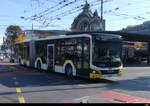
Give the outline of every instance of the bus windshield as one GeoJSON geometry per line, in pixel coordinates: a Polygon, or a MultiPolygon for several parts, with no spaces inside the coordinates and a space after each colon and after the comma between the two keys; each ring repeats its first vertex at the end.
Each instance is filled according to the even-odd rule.
{"type": "Polygon", "coordinates": [[[104,62],[111,61],[111,62],[122,61],[120,60],[121,52],[121,44],[122,46],[121,42],[111,41],[106,41],[94,40],[93,45],[93,57],[92,55],[93,59],[93,62],[104,62]]]}

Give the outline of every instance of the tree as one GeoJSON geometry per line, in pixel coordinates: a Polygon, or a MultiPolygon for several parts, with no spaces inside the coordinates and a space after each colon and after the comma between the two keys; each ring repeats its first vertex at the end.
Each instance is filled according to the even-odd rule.
{"type": "Polygon", "coordinates": [[[21,28],[19,26],[15,25],[9,25],[11,26],[7,27],[6,32],[6,36],[9,38],[13,38],[14,41],[15,39],[16,38],[18,34],[23,32],[21,28]]]}
{"type": "Polygon", "coordinates": [[[11,54],[10,54],[12,58],[14,54],[15,41],[19,34],[23,33],[22,28],[21,30],[20,26],[14,25],[9,25],[11,26],[7,27],[5,35],[6,35],[6,41],[5,42],[8,48],[9,50],[10,48],[11,54]]]}

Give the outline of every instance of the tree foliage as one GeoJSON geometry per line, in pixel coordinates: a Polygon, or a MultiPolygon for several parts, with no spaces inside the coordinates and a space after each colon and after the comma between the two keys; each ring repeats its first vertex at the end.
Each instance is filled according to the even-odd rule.
{"type": "Polygon", "coordinates": [[[9,49],[13,52],[14,51],[14,47],[15,41],[19,34],[23,33],[23,32],[20,26],[15,25],[11,25],[6,28],[5,38],[6,38],[4,42],[7,43],[4,45],[7,45],[9,49]]]}
{"type": "Polygon", "coordinates": [[[22,33],[22,30],[19,26],[15,25],[9,25],[11,26],[7,27],[6,32],[6,36],[9,37],[16,38],[19,33],[22,33]]]}

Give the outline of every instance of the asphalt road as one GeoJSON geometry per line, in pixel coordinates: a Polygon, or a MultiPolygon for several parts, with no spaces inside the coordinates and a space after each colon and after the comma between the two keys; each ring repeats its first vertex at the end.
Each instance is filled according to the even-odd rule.
{"type": "Polygon", "coordinates": [[[25,67],[10,63],[0,63],[0,103],[79,103],[83,103],[88,100],[92,103],[94,102],[101,103],[105,102],[110,103],[133,103],[128,99],[132,98],[136,99],[136,102],[138,102],[142,103],[142,100],[146,100],[150,101],[150,67],[144,66],[146,67],[125,67],[123,76],[118,78],[105,79],[95,80],[90,80],[79,78],[69,79],[64,75],[56,73],[54,73],[46,71],[38,71],[38,70],[25,67]],[[101,97],[102,95],[106,98],[105,99],[101,97]],[[97,99],[99,96],[101,98],[97,99]]]}

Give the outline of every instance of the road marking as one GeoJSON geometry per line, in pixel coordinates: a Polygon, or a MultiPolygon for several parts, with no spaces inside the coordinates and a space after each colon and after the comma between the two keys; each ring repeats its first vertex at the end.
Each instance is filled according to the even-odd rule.
{"type": "Polygon", "coordinates": [[[97,87],[97,85],[95,84],[78,84],[79,87],[97,87]]]}
{"type": "Polygon", "coordinates": [[[22,91],[21,88],[16,88],[16,92],[19,93],[23,92],[22,91]]]}
{"type": "Polygon", "coordinates": [[[88,100],[91,98],[95,98],[96,96],[96,99],[100,99],[101,100],[105,99],[112,102],[113,104],[113,100],[116,104],[116,102],[119,103],[150,103],[150,99],[142,98],[143,97],[134,96],[118,92],[114,91],[104,91],[106,92],[101,92],[93,95],[81,97],[82,98],[78,98],[71,100],[64,100],[60,102],[63,103],[80,103],[78,102],[83,103],[88,103],[88,100]]]}
{"type": "Polygon", "coordinates": [[[76,101],[78,101],[84,99],[90,98],[90,96],[86,96],[82,97],[74,99],[76,101]]]}
{"type": "Polygon", "coordinates": [[[91,87],[89,85],[79,84],[77,85],[80,87],[91,87]]]}
{"type": "Polygon", "coordinates": [[[25,103],[25,101],[24,97],[19,97],[18,99],[19,103],[25,103]]]}
{"type": "Polygon", "coordinates": [[[119,101],[126,103],[149,103],[150,101],[149,99],[146,99],[141,97],[128,95],[128,94],[121,93],[112,91],[105,91],[107,92],[98,93],[94,95],[91,95],[98,98],[102,98],[100,97],[105,98],[116,100],[119,101]]]}

